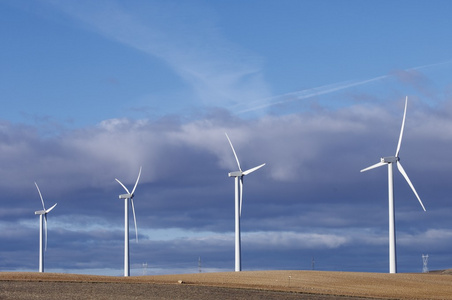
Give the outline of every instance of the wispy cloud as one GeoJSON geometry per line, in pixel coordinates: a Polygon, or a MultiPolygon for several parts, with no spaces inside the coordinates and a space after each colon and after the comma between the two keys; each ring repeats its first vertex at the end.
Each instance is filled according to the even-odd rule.
{"type": "Polygon", "coordinates": [[[263,110],[272,106],[275,106],[291,102],[303,100],[319,96],[325,95],[355,87],[392,78],[396,78],[408,84],[412,85],[426,94],[431,95],[432,93],[425,87],[427,79],[418,72],[421,70],[451,64],[452,60],[443,62],[415,67],[403,70],[396,70],[387,75],[383,75],[368,79],[356,81],[348,81],[326,85],[322,86],[275,96],[252,102],[246,104],[247,108],[237,110],[236,106],[230,109],[237,114],[242,114],[255,111],[263,110]]]}
{"type": "Polygon", "coordinates": [[[192,102],[200,99],[203,104],[214,106],[223,106],[241,101],[265,97],[269,94],[261,73],[261,58],[257,55],[246,50],[230,42],[223,37],[216,20],[216,13],[208,8],[195,3],[150,1],[138,9],[131,5],[124,5],[114,1],[77,1],[50,1],[58,8],[82,23],[84,27],[108,38],[162,60],[190,86],[196,97],[192,97],[192,102]]]}
{"type": "Polygon", "coordinates": [[[253,111],[261,110],[269,107],[293,101],[302,100],[314,97],[331,93],[349,88],[356,86],[363,85],[372,82],[382,80],[389,77],[391,75],[385,75],[374,78],[361,81],[349,81],[327,85],[319,87],[298,91],[276,96],[264,99],[258,102],[265,103],[254,106],[251,104],[252,107],[238,111],[237,114],[241,114],[253,111]]]}

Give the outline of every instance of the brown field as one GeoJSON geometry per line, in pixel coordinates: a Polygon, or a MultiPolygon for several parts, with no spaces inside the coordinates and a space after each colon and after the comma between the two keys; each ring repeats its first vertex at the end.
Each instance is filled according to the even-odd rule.
{"type": "Polygon", "coordinates": [[[452,277],[449,272],[439,272],[424,274],[393,274],[313,271],[245,271],[242,272],[206,273],[170,275],[123,277],[46,273],[26,273],[6,272],[0,273],[0,299],[137,299],[323,299],[452,299],[452,277]]]}

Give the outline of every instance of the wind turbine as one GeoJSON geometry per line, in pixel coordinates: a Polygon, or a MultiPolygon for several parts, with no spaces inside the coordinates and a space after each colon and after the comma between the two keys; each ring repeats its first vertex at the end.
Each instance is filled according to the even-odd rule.
{"type": "Polygon", "coordinates": [[[47,247],[47,214],[52,210],[53,210],[57,203],[55,204],[50,208],[46,210],[43,198],[39,188],[36,182],[35,181],[35,185],[37,189],[42,203],[43,209],[44,210],[35,211],[35,215],[39,215],[40,217],[40,232],[39,253],[39,272],[44,272],[44,251],[46,251],[47,247]]]}
{"type": "Polygon", "coordinates": [[[124,199],[125,216],[125,220],[124,247],[124,276],[126,277],[130,276],[130,267],[129,244],[129,198],[131,203],[133,213],[135,229],[136,237],[136,242],[138,242],[138,237],[137,230],[136,219],[133,200],[135,190],[137,186],[138,182],[140,178],[142,168],[140,167],[137,179],[132,191],[133,192],[129,192],[129,191],[122,182],[115,178],[115,179],[125,190],[128,193],[119,195],[119,199],[124,199]]]}
{"type": "Polygon", "coordinates": [[[378,163],[366,168],[361,170],[360,172],[364,172],[384,165],[388,165],[388,180],[389,214],[389,267],[390,273],[397,273],[396,252],[395,220],[394,207],[393,184],[393,164],[395,163],[399,171],[405,179],[417,198],[423,210],[426,211],[426,210],[419,196],[405,171],[400,162],[399,153],[401,145],[405,122],[408,99],[406,96],[405,106],[402,124],[398,144],[396,150],[395,156],[383,157],[378,163]]]}
{"type": "Polygon", "coordinates": [[[225,134],[231,147],[236,160],[238,165],[239,171],[232,172],[228,173],[229,177],[235,177],[235,271],[237,272],[241,271],[241,248],[240,225],[241,212],[242,206],[243,184],[243,177],[257,170],[265,165],[265,163],[253,168],[243,171],[242,170],[237,156],[231,141],[226,133],[225,134]]]}

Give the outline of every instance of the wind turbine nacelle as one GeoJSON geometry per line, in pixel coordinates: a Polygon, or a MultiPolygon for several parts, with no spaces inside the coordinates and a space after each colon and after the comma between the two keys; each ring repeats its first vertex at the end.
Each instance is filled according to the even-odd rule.
{"type": "Polygon", "coordinates": [[[398,161],[399,159],[398,157],[392,156],[390,157],[385,157],[381,158],[381,162],[386,163],[394,163],[398,161]]]}
{"type": "Polygon", "coordinates": [[[44,210],[38,210],[40,211],[35,211],[35,215],[45,215],[46,213],[46,211],[44,210]]]}
{"type": "Polygon", "coordinates": [[[228,173],[228,176],[231,177],[239,177],[243,175],[241,171],[234,171],[236,172],[232,172],[228,173]]]}
{"type": "Polygon", "coordinates": [[[131,194],[121,194],[120,196],[119,194],[119,199],[128,199],[133,197],[133,195],[131,194]]]}

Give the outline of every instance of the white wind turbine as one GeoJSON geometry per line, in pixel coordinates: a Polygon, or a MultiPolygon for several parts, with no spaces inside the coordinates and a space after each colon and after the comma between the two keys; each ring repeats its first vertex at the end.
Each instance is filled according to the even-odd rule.
{"type": "Polygon", "coordinates": [[[133,213],[135,229],[136,237],[136,242],[138,242],[138,237],[137,230],[136,219],[133,200],[135,190],[137,186],[138,182],[140,178],[142,168],[140,167],[138,176],[135,184],[131,193],[122,182],[115,178],[115,179],[125,190],[128,193],[119,195],[119,199],[124,199],[125,217],[124,250],[124,277],[130,276],[130,267],[129,244],[129,198],[131,203],[133,213]]]}
{"type": "Polygon", "coordinates": [[[35,211],[35,215],[39,215],[40,217],[40,232],[39,253],[39,272],[44,272],[44,251],[46,251],[47,247],[47,214],[52,210],[53,210],[57,203],[55,204],[50,208],[46,210],[43,198],[39,188],[36,182],[35,181],[35,185],[37,189],[42,203],[43,209],[44,210],[35,211]]]}
{"type": "Polygon", "coordinates": [[[235,272],[241,271],[241,248],[240,225],[241,212],[242,206],[243,184],[243,177],[251,173],[264,166],[265,163],[253,168],[249,169],[245,171],[242,171],[239,161],[233,146],[227,134],[225,133],[231,147],[236,160],[238,165],[239,171],[232,172],[228,173],[229,177],[235,177],[235,272]]]}
{"type": "Polygon", "coordinates": [[[385,157],[381,158],[380,162],[371,166],[361,170],[362,172],[379,167],[384,165],[388,165],[388,185],[389,207],[389,267],[390,273],[397,273],[396,252],[395,220],[394,207],[393,184],[393,164],[395,163],[399,171],[405,179],[411,188],[418,200],[424,211],[426,211],[424,206],[419,196],[405,171],[402,166],[400,162],[399,153],[401,145],[405,122],[408,98],[406,96],[405,106],[402,124],[398,143],[396,151],[395,156],[385,157]]]}

